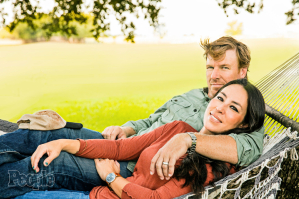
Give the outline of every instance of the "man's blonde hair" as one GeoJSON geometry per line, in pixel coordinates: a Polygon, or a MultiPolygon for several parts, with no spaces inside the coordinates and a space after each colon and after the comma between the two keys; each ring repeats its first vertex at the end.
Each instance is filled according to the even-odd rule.
{"type": "MultiPolygon", "coordinates": [[[[227,50],[235,50],[237,55],[238,61],[238,67],[239,69],[243,68],[247,68],[247,72],[248,71],[251,59],[250,52],[249,48],[243,43],[229,36],[224,36],[210,43],[209,39],[204,39],[206,40],[201,41],[201,46],[204,50],[204,56],[207,60],[208,55],[210,55],[216,61],[221,59],[224,58],[225,54],[227,50]]],[[[246,77],[247,79],[247,75],[246,73],[246,77]]]]}

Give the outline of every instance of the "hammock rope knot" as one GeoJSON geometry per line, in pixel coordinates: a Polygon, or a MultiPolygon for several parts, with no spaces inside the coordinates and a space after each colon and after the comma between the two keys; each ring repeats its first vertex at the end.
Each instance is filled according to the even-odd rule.
{"type": "Polygon", "coordinates": [[[290,157],[292,161],[298,160],[298,155],[296,149],[297,148],[292,148],[290,151],[290,157]]]}
{"type": "Polygon", "coordinates": [[[205,190],[202,194],[201,198],[204,199],[208,199],[209,194],[208,189],[206,192],[205,190]]]}
{"type": "Polygon", "coordinates": [[[287,153],[287,149],[283,150],[285,151],[280,152],[280,153],[285,160],[288,156],[287,153]]]}
{"type": "Polygon", "coordinates": [[[221,186],[221,196],[227,189],[227,187],[228,181],[225,181],[221,186]]]}
{"type": "Polygon", "coordinates": [[[292,139],[296,140],[298,137],[297,136],[298,132],[297,131],[291,132],[290,129],[292,128],[288,128],[288,130],[286,132],[287,136],[292,139]]]}

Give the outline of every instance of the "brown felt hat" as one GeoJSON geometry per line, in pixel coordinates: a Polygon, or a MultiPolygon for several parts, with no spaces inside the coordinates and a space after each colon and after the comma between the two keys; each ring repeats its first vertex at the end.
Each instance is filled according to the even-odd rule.
{"type": "Polygon", "coordinates": [[[79,129],[83,127],[83,125],[79,123],[75,123],[67,122],[57,113],[55,111],[49,110],[43,110],[37,112],[33,114],[26,114],[21,117],[17,122],[18,126],[19,124],[19,129],[23,129],[40,130],[44,131],[49,130],[54,130],[62,128],[68,128],[79,129]]]}

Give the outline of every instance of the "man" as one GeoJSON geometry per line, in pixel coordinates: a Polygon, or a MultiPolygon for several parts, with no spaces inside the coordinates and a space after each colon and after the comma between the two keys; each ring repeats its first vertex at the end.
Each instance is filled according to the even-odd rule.
{"type": "MultiPolygon", "coordinates": [[[[141,135],[150,131],[166,123],[176,120],[181,120],[187,122],[194,128],[199,131],[203,126],[203,117],[206,107],[210,100],[223,85],[232,80],[242,78],[247,78],[247,73],[250,62],[250,52],[246,45],[238,41],[231,37],[222,37],[215,41],[210,43],[208,39],[201,43],[201,45],[205,51],[204,55],[206,59],[206,75],[208,88],[200,89],[195,89],[182,95],[176,96],[166,103],[146,119],[135,121],[130,121],[121,126],[112,126],[105,129],[102,134],[107,139],[120,139],[135,135],[141,135]]],[[[264,128],[257,132],[253,132],[250,134],[239,134],[221,135],[213,136],[196,134],[197,139],[196,152],[212,159],[220,160],[241,166],[245,166],[256,160],[262,154],[264,128]]],[[[153,174],[156,170],[161,179],[168,179],[174,173],[174,165],[177,159],[183,155],[191,145],[191,137],[187,134],[181,134],[170,140],[156,155],[153,159],[149,170],[153,174]]],[[[132,172],[136,163],[129,161],[128,168],[132,172]]]]}

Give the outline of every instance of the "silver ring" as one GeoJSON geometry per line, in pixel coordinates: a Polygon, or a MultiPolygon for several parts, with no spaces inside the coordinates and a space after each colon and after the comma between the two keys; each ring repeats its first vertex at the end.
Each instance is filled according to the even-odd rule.
{"type": "Polygon", "coordinates": [[[167,162],[162,162],[163,165],[169,165],[169,163],[167,162]]]}
{"type": "Polygon", "coordinates": [[[98,158],[99,161],[103,160],[101,159],[103,158],[98,158]]]}

